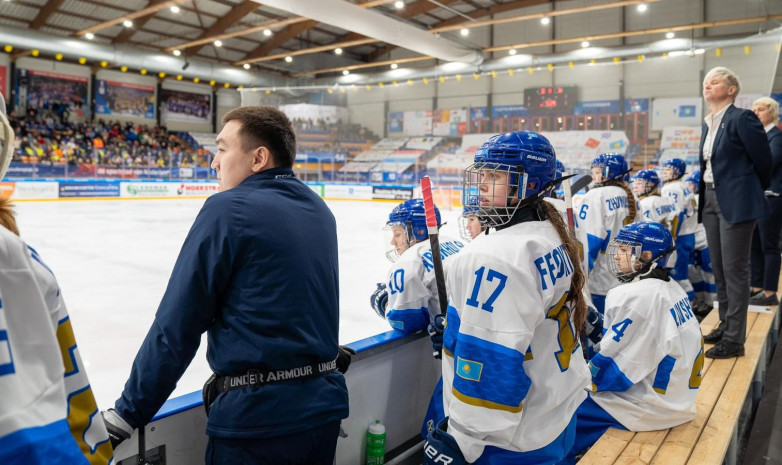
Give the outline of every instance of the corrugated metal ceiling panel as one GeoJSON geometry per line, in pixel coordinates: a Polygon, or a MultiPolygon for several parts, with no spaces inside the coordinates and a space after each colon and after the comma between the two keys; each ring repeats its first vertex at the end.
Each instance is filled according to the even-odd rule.
{"type": "Polygon", "coordinates": [[[2,5],[2,9],[0,9],[0,16],[7,18],[13,18],[17,20],[25,19],[31,22],[37,15],[39,10],[36,8],[14,3],[6,3],[4,2],[0,4],[2,5]]]}

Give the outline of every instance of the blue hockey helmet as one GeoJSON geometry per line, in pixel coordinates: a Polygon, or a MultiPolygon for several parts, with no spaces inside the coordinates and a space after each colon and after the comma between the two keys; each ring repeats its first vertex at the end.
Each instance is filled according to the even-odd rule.
{"type": "Polygon", "coordinates": [[[563,177],[566,169],[564,164],[559,160],[556,160],[556,178],[560,178],[563,177]]]}
{"type": "Polygon", "coordinates": [[[698,193],[701,178],[701,174],[700,170],[696,170],[690,174],[691,175],[686,178],[686,182],[691,183],[693,187],[693,192],[698,193]]]}
{"type": "MultiPolygon", "coordinates": [[[[401,226],[405,234],[404,242],[406,243],[406,248],[416,243],[428,239],[428,232],[424,204],[422,199],[412,199],[401,203],[393,209],[389,216],[385,229],[392,230],[396,226],[401,226]]],[[[395,261],[404,250],[399,250],[393,248],[385,252],[390,261],[395,261]]],[[[441,225],[441,218],[439,210],[435,205],[435,212],[438,229],[441,225]]]]}
{"type": "Polygon", "coordinates": [[[670,256],[676,249],[673,238],[669,230],[662,224],[655,222],[636,222],[622,227],[609,245],[606,252],[609,258],[608,262],[611,273],[622,282],[629,282],[641,273],[645,273],[655,267],[667,267],[670,256]]]}
{"type": "Polygon", "coordinates": [[[633,182],[633,186],[635,194],[641,196],[646,195],[658,188],[661,182],[659,176],[655,170],[651,169],[646,169],[637,172],[632,178],[633,182]]]}
{"type": "Polygon", "coordinates": [[[679,158],[674,158],[666,160],[662,162],[664,177],[666,181],[676,180],[681,178],[685,174],[686,170],[686,165],[685,161],[679,158]]]}
{"type": "Polygon", "coordinates": [[[592,169],[596,167],[601,169],[602,179],[598,184],[602,184],[610,180],[629,181],[628,166],[627,161],[623,155],[616,153],[604,153],[606,154],[601,154],[594,158],[591,164],[592,169]]]}
{"type": "Polygon", "coordinates": [[[553,147],[545,137],[537,133],[529,131],[518,131],[493,136],[478,149],[475,154],[474,163],[465,169],[463,191],[464,195],[463,204],[468,205],[476,204],[480,206],[478,216],[492,226],[500,226],[508,223],[523,200],[537,195],[549,187],[556,176],[556,157],[553,147]]]}

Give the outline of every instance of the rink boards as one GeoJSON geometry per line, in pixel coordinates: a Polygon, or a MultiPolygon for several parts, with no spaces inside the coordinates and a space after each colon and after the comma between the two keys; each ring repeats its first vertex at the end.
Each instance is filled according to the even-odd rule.
{"type": "MultiPolygon", "coordinates": [[[[365,462],[366,435],[367,427],[377,419],[386,426],[386,463],[406,463],[404,459],[420,450],[423,442],[420,435],[422,424],[432,393],[440,375],[440,362],[432,357],[431,342],[427,334],[421,333],[405,336],[394,330],[350,344],[357,352],[345,376],[349,392],[350,416],[341,423],[347,437],[338,439],[336,465],[355,465],[365,462]]],[[[145,457],[153,463],[164,463],[168,465],[183,465],[203,462],[207,444],[206,417],[201,398],[202,392],[198,391],[168,400],[153,420],[143,429],[145,457]]],[[[115,450],[115,463],[126,465],[138,463],[139,445],[139,431],[115,450]]]]}

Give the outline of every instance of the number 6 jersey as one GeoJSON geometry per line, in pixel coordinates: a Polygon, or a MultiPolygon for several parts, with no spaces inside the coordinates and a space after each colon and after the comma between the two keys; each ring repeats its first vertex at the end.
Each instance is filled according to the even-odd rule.
{"type": "Polygon", "coordinates": [[[476,238],[446,266],[446,279],[450,305],[447,313],[443,357],[443,385],[445,413],[450,416],[448,432],[453,435],[468,462],[475,462],[488,445],[511,451],[531,451],[547,446],[565,430],[586,394],[588,372],[572,325],[566,300],[575,268],[553,226],[547,221],[528,221],[476,238]]]}
{"type": "Polygon", "coordinates": [[[674,280],[644,279],[613,288],[606,297],[604,327],[607,331],[599,345],[599,352],[590,362],[593,384],[591,397],[601,407],[630,431],[645,431],[669,428],[692,420],[696,414],[695,402],[700,382],[704,359],[702,336],[699,324],[692,311],[687,295],[674,280]]]}

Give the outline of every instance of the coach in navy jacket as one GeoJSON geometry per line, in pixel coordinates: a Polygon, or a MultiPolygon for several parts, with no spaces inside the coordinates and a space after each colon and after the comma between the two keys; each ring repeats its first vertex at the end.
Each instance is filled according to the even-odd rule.
{"type": "MultiPolygon", "coordinates": [[[[295,177],[291,168],[295,155],[295,135],[286,115],[271,107],[240,107],[224,115],[225,126],[217,139],[218,152],[211,166],[217,170],[221,191],[206,200],[185,241],[153,323],[133,363],[131,374],[115,407],[104,414],[108,427],[124,440],[124,433],[147,424],[165,401],[197,351],[203,333],[208,332],[207,362],[219,377],[243,376],[253,369],[263,373],[331,363],[337,356],[339,323],[337,235],[335,218],[321,198],[295,177]]],[[[348,394],[343,374],[334,370],[314,377],[280,380],[264,385],[245,386],[218,394],[209,412],[206,432],[209,437],[206,464],[332,464],[341,420],[348,415],[348,394]]]]}
{"type": "Polygon", "coordinates": [[[699,196],[699,220],[705,227],[717,287],[720,321],[719,327],[704,337],[707,343],[717,343],[704,354],[711,358],[726,358],[744,355],[746,315],[749,298],[749,264],[752,235],[757,220],[770,212],[764,192],[770,186],[772,159],[763,125],[752,111],[736,108],[733,103],[741,87],[737,76],[727,68],[718,67],[708,71],[703,84],[703,96],[711,111],[703,124],[700,151],[701,178],[699,196]]]}

